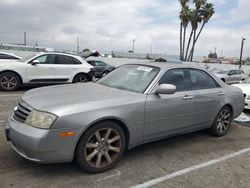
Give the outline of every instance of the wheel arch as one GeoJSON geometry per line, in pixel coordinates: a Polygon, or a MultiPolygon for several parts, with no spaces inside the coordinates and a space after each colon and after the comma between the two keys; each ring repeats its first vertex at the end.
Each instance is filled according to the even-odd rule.
{"type": "Polygon", "coordinates": [[[224,107],[226,107],[230,108],[232,114],[233,116],[234,112],[232,105],[228,103],[229,104],[225,104],[221,109],[224,107]]]}
{"type": "Polygon", "coordinates": [[[78,73],[73,77],[72,82],[75,80],[76,76],[81,75],[86,75],[90,81],[91,79],[91,78],[87,73],[83,72],[80,72],[78,73]]]}
{"type": "Polygon", "coordinates": [[[80,140],[86,131],[87,131],[92,127],[99,123],[107,121],[111,121],[118,124],[122,129],[125,135],[126,140],[125,147],[125,152],[128,149],[130,140],[130,133],[128,128],[126,124],[121,120],[117,118],[111,117],[107,117],[109,118],[103,118],[93,122],[90,124],[89,125],[86,129],[84,129],[79,137],[75,146],[74,152],[74,156],[75,156],[77,147],[79,143],[80,140]]]}
{"type": "Polygon", "coordinates": [[[17,71],[9,70],[3,70],[5,71],[1,71],[0,74],[1,74],[9,72],[15,74],[19,77],[20,81],[20,84],[23,84],[23,80],[19,73],[15,72],[17,71]]]}

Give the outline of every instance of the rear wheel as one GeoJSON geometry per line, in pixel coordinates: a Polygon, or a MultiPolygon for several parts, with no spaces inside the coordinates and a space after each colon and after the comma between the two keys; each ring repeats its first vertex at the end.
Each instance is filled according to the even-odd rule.
{"type": "Polygon", "coordinates": [[[0,75],[0,89],[4,90],[5,91],[14,91],[18,89],[20,85],[20,78],[14,73],[10,72],[6,72],[1,74],[0,75]]]}
{"type": "Polygon", "coordinates": [[[96,173],[105,171],[112,168],[119,160],[122,156],[124,152],[125,148],[125,143],[126,141],[124,133],[121,127],[115,123],[111,121],[106,121],[97,124],[92,127],[83,135],[78,144],[76,151],[76,160],[80,167],[89,172],[96,173]]]}
{"type": "Polygon", "coordinates": [[[232,112],[230,108],[226,106],[222,108],[218,114],[212,126],[209,130],[211,134],[215,136],[220,137],[225,135],[229,129],[231,125],[232,117],[232,112]]]}
{"type": "Polygon", "coordinates": [[[90,81],[87,75],[83,74],[79,74],[75,76],[73,80],[73,83],[81,83],[90,81]]]}

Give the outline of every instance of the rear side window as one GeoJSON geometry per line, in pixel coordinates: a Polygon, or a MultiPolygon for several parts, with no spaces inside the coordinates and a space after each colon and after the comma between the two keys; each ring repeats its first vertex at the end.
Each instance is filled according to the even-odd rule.
{"type": "Polygon", "coordinates": [[[189,70],[187,69],[172,69],[168,71],[162,76],[163,77],[159,80],[159,84],[171,84],[176,86],[176,91],[185,91],[190,90],[192,89],[191,84],[191,82],[189,78],[189,70]]]}
{"type": "Polygon", "coordinates": [[[72,65],[75,64],[81,64],[79,61],[72,57],[62,55],[58,55],[57,65],[58,64],[72,65]]]}
{"type": "Polygon", "coordinates": [[[105,66],[105,63],[104,63],[100,61],[96,61],[95,64],[97,66],[105,66]]]}
{"type": "Polygon", "coordinates": [[[201,89],[205,89],[214,88],[218,87],[218,85],[212,77],[205,72],[200,70],[192,69],[190,71],[190,75],[192,83],[192,89],[194,90],[201,89]]]}

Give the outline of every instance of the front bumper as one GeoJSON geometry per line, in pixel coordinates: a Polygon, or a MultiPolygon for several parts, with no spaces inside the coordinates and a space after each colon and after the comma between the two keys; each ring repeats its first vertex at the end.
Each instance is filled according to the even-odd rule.
{"type": "Polygon", "coordinates": [[[19,122],[15,121],[11,116],[5,126],[5,131],[7,140],[15,151],[20,155],[25,158],[32,161],[42,163],[68,162],[73,161],[75,147],[77,143],[77,135],[70,137],[63,137],[65,138],[60,137],[60,132],[65,131],[71,131],[78,132],[77,130],[69,129],[52,129],[48,130],[35,128],[19,122]]]}

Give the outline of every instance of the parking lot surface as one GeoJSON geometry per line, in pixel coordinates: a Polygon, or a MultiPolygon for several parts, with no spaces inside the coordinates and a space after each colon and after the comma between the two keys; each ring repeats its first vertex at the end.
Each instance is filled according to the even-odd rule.
{"type": "Polygon", "coordinates": [[[14,152],[10,146],[6,141],[4,133],[4,123],[15,105],[17,100],[25,90],[9,93],[0,91],[0,187],[99,187],[145,187],[149,186],[158,187],[237,187],[250,187],[250,180],[249,176],[250,172],[250,127],[244,126],[234,123],[226,136],[222,138],[213,137],[203,131],[170,138],[164,140],[143,145],[127,152],[115,168],[107,172],[99,174],[89,174],[81,170],[75,163],[57,164],[36,164],[24,159],[14,152]],[[219,161],[215,163],[210,163],[215,160],[219,161]],[[169,178],[164,180],[164,176],[169,178]],[[200,168],[195,169],[198,165],[200,168]],[[149,184],[150,181],[155,183],[149,184]]]}

